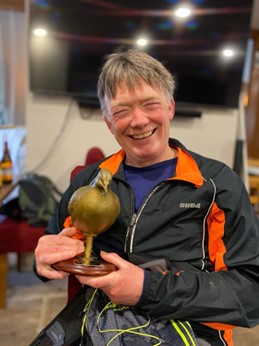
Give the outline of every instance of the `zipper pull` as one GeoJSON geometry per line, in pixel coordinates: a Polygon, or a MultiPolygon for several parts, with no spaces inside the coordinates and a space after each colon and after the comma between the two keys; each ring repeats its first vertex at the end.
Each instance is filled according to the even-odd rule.
{"type": "Polygon", "coordinates": [[[130,221],[127,231],[125,244],[124,246],[125,252],[131,252],[132,250],[132,231],[135,225],[137,217],[137,215],[138,214],[134,213],[130,221]]]}
{"type": "Polygon", "coordinates": [[[134,227],[137,216],[137,215],[138,214],[134,213],[131,219],[130,224],[130,229],[132,229],[134,227]]]}

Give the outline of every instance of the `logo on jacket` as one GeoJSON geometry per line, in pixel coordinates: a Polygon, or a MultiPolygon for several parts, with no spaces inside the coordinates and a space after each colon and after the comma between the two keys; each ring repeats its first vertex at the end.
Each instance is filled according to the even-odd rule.
{"type": "Polygon", "coordinates": [[[179,207],[182,208],[197,208],[197,209],[201,208],[201,203],[180,203],[179,207]]]}

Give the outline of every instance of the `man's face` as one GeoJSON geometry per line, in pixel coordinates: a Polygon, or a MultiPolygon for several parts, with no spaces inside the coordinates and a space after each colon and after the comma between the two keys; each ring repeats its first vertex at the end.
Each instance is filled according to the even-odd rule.
{"type": "Polygon", "coordinates": [[[172,152],[168,144],[169,130],[170,121],[173,117],[174,113],[174,104],[173,97],[169,105],[164,94],[143,82],[141,85],[136,87],[133,91],[129,91],[124,82],[122,83],[116,89],[115,97],[111,100],[106,100],[108,112],[110,116],[108,118],[104,117],[106,123],[109,129],[114,136],[118,143],[126,151],[126,163],[130,165],[140,167],[149,165],[172,158],[172,152]]]}

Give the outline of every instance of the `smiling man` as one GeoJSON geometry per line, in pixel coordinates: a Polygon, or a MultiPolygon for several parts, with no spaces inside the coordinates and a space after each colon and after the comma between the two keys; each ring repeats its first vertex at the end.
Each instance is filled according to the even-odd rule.
{"type": "Polygon", "coordinates": [[[130,91],[126,81],[120,83],[112,100],[106,100],[107,108],[107,114],[104,118],[111,132],[115,137],[117,141],[126,152],[126,157],[125,162],[130,165],[137,167],[142,167],[164,161],[175,157],[177,153],[169,146],[168,141],[170,120],[172,120],[174,113],[174,103],[173,99],[167,100],[164,94],[150,86],[143,80],[139,80],[139,83],[134,90],[130,91]]]}
{"type": "Polygon", "coordinates": [[[102,168],[109,169],[113,175],[111,188],[120,198],[121,211],[114,224],[104,233],[94,238],[93,249],[94,254],[115,265],[118,270],[101,277],[76,276],[81,283],[96,289],[88,303],[83,321],[83,335],[80,341],[81,345],[179,345],[206,345],[221,346],[232,345],[232,329],[236,326],[251,327],[259,323],[259,222],[252,207],[245,187],[239,177],[223,163],[200,155],[185,148],[178,140],[169,138],[169,127],[174,115],[174,82],[172,76],[162,64],[142,51],[132,50],[109,55],[99,77],[98,93],[105,123],[121,147],[120,151],[85,169],[76,176],[62,198],[57,212],[48,227],[48,235],[41,238],[35,251],[37,275],[52,279],[64,278],[68,273],[54,270],[52,266],[55,262],[68,259],[82,252],[84,248],[82,241],[72,238],[77,230],[73,227],[63,228],[68,215],[67,207],[73,192],[81,186],[90,184],[102,168]]]}

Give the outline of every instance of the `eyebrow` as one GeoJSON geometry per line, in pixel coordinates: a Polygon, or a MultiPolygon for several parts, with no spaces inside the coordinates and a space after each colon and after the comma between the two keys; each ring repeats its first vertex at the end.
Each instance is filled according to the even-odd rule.
{"type": "MultiPolygon", "coordinates": [[[[111,104],[111,109],[118,107],[127,106],[131,104],[130,102],[124,102],[122,101],[117,103],[111,104]]],[[[159,98],[156,96],[150,96],[139,100],[141,103],[153,100],[155,101],[155,100],[159,101],[159,98]]]]}

